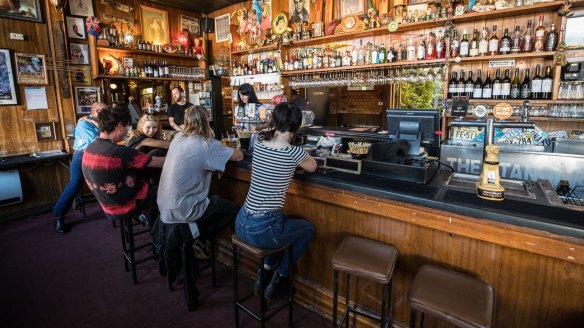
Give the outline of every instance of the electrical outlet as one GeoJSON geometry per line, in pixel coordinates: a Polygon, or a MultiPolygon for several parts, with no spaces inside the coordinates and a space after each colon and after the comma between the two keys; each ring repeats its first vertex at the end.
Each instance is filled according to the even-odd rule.
{"type": "Polygon", "coordinates": [[[15,40],[19,40],[24,41],[24,34],[16,33],[10,33],[10,39],[15,40]]]}

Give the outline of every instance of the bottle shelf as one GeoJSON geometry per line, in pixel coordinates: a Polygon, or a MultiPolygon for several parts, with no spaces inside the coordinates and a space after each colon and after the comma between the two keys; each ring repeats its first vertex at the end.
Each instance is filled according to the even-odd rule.
{"type": "Polygon", "coordinates": [[[143,80],[164,81],[185,81],[200,82],[205,80],[203,79],[185,78],[171,77],[167,78],[145,77],[133,77],[118,75],[99,75],[93,78],[94,79],[115,79],[136,80],[143,80]]]}
{"type": "Polygon", "coordinates": [[[495,105],[499,103],[507,103],[513,106],[519,106],[523,105],[523,102],[527,100],[530,106],[537,106],[553,104],[584,104],[584,100],[561,100],[527,99],[469,99],[469,103],[474,105],[478,104],[491,105],[495,105]]]}
{"type": "Polygon", "coordinates": [[[264,52],[278,50],[278,48],[279,48],[277,44],[273,44],[273,45],[257,47],[244,50],[231,52],[232,55],[237,55],[237,56],[250,54],[264,52]]]}
{"type": "MultiPolygon", "coordinates": [[[[517,59],[540,58],[552,58],[556,52],[550,51],[552,52],[541,52],[521,53],[517,54],[497,55],[482,56],[470,57],[465,57],[461,58],[461,63],[465,62],[484,61],[490,60],[511,59],[517,59]]],[[[451,59],[450,63],[454,64],[452,65],[460,64],[451,59]]]]}
{"type": "MultiPolygon", "coordinates": [[[[548,121],[561,122],[565,122],[584,123],[584,118],[572,118],[554,117],[550,116],[544,117],[540,116],[534,117],[536,116],[530,116],[528,121],[548,121]]],[[[507,119],[507,120],[512,121],[517,121],[521,119],[521,117],[519,116],[512,116],[507,119]]],[[[477,119],[477,117],[472,115],[468,115],[463,118],[470,119],[477,119]]],[[[445,117],[451,120],[459,118],[458,116],[452,116],[449,115],[445,117]]],[[[489,116],[490,119],[493,116],[489,116]]]]}
{"type": "Polygon", "coordinates": [[[100,51],[116,52],[123,53],[127,53],[145,55],[149,55],[155,57],[171,57],[185,59],[191,59],[195,61],[199,61],[196,56],[191,56],[161,52],[148,51],[126,48],[121,48],[101,46],[96,46],[97,50],[100,51]]]}
{"type": "Polygon", "coordinates": [[[556,11],[563,5],[564,1],[553,1],[551,2],[541,3],[511,8],[490,11],[486,12],[482,12],[470,13],[458,16],[453,16],[452,20],[455,24],[465,22],[474,22],[481,19],[494,18],[500,18],[512,16],[516,16],[524,14],[535,14],[535,13],[556,11]]]}
{"type": "Polygon", "coordinates": [[[381,64],[375,64],[355,66],[346,66],[330,68],[315,69],[305,70],[285,71],[281,72],[282,76],[305,74],[309,73],[328,72],[342,71],[353,70],[360,70],[382,68],[394,67],[398,67],[403,66],[403,67],[424,65],[441,64],[445,64],[445,59],[436,59],[434,60],[405,61],[404,61],[381,64]]]}

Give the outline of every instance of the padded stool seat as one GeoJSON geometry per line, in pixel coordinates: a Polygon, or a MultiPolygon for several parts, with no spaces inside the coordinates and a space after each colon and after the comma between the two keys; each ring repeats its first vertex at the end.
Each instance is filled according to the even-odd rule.
{"type": "Polygon", "coordinates": [[[425,314],[441,319],[457,327],[483,328],[492,327],[494,322],[495,298],[495,291],[491,286],[475,278],[439,267],[431,265],[424,265],[417,272],[409,292],[409,299],[412,309],[410,324],[411,328],[416,327],[416,310],[422,312],[422,327],[425,314]]]}
{"type": "Polygon", "coordinates": [[[344,239],[332,257],[332,264],[334,271],[334,292],[333,315],[333,327],[337,326],[338,281],[338,271],[345,272],[347,276],[346,305],[346,310],[339,326],[342,327],[344,322],[348,319],[349,312],[354,312],[381,321],[381,327],[386,327],[391,325],[391,304],[390,300],[391,294],[391,281],[398,253],[395,247],[391,245],[376,241],[353,236],[349,236],[344,239]],[[364,309],[349,306],[350,300],[350,274],[368,279],[383,285],[381,316],[364,309]]]}

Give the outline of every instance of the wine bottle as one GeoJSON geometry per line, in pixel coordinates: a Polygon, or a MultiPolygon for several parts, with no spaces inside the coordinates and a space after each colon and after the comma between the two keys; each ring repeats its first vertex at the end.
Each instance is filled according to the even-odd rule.
{"type": "Polygon", "coordinates": [[[483,56],[487,55],[489,48],[489,40],[487,39],[488,33],[487,28],[485,25],[481,33],[481,37],[479,41],[479,47],[478,51],[479,55],[483,56]]]}
{"type": "Polygon", "coordinates": [[[542,81],[542,86],[540,95],[540,99],[551,99],[551,95],[553,83],[553,80],[551,72],[552,70],[551,66],[547,66],[546,69],[546,73],[542,81]]]}
{"type": "Polygon", "coordinates": [[[457,96],[464,96],[465,94],[465,87],[466,83],[465,74],[464,70],[461,70],[459,79],[457,82],[457,96]]]}
{"type": "Polygon", "coordinates": [[[528,19],[528,25],[523,37],[523,43],[522,52],[526,53],[531,52],[533,51],[534,39],[534,37],[532,25],[532,21],[528,19]]]}
{"type": "Polygon", "coordinates": [[[497,55],[499,52],[499,39],[497,35],[497,25],[494,25],[493,28],[493,34],[489,40],[489,54],[492,55],[497,55]]]}
{"type": "Polygon", "coordinates": [[[487,71],[487,79],[486,77],[484,84],[483,82],[482,95],[482,99],[491,99],[492,97],[493,86],[492,81],[490,76],[491,72],[489,71],[487,71]]]}
{"type": "Polygon", "coordinates": [[[504,77],[501,81],[501,95],[500,99],[507,99],[510,97],[511,81],[509,74],[510,74],[509,69],[505,69],[504,76],[504,77]]]}
{"type": "Polygon", "coordinates": [[[557,46],[558,40],[558,35],[555,29],[555,24],[552,24],[550,30],[547,35],[546,40],[545,50],[548,51],[555,51],[557,46]]]}
{"type": "Polygon", "coordinates": [[[448,99],[451,99],[456,95],[457,91],[457,74],[456,72],[452,72],[451,77],[448,84],[448,99]]]}
{"type": "Polygon", "coordinates": [[[508,28],[505,28],[504,35],[501,39],[500,41],[500,45],[499,54],[504,55],[509,54],[511,51],[511,37],[509,37],[508,32],[508,28]]]}
{"type": "Polygon", "coordinates": [[[515,71],[515,75],[511,83],[510,96],[511,99],[519,99],[520,97],[520,89],[521,85],[519,81],[519,68],[516,68],[515,71]]]}
{"type": "Polygon", "coordinates": [[[474,57],[478,56],[479,52],[479,43],[478,30],[476,29],[474,29],[473,34],[473,36],[469,44],[469,55],[470,57],[474,57]]]}
{"type": "Polygon", "coordinates": [[[526,69],[524,78],[520,88],[520,98],[523,99],[530,99],[531,97],[531,92],[530,73],[530,69],[526,69]]]}
{"type": "Polygon", "coordinates": [[[492,99],[501,99],[501,91],[502,85],[500,77],[500,70],[498,67],[496,71],[495,80],[493,81],[492,94],[492,99]]]}
{"type": "Polygon", "coordinates": [[[542,90],[542,83],[543,79],[540,75],[541,70],[541,66],[540,65],[536,65],[536,69],[535,74],[532,80],[531,81],[531,98],[534,99],[540,99],[542,90]]]}
{"type": "Polygon", "coordinates": [[[474,83],[473,97],[474,99],[478,99],[482,98],[483,90],[483,85],[481,75],[481,69],[479,69],[477,73],[477,78],[475,82],[474,83]]]}
{"type": "Polygon", "coordinates": [[[460,47],[459,52],[460,57],[465,57],[469,56],[469,45],[468,34],[467,29],[464,29],[462,39],[461,39],[459,47],[460,47]]]}
{"type": "Polygon", "coordinates": [[[537,52],[543,52],[545,48],[545,42],[546,38],[545,37],[546,32],[543,21],[544,20],[544,16],[540,16],[539,19],[539,25],[536,29],[535,32],[534,47],[534,51],[537,52]]]}
{"type": "Polygon", "coordinates": [[[455,30],[451,39],[450,50],[450,58],[454,58],[458,56],[459,56],[460,44],[460,43],[458,40],[458,35],[456,30],[455,30]]]}
{"type": "Polygon", "coordinates": [[[465,83],[465,93],[464,93],[468,98],[469,99],[473,98],[474,89],[473,72],[471,71],[469,71],[468,76],[468,78],[465,83]]]}
{"type": "Polygon", "coordinates": [[[387,59],[387,52],[384,43],[381,43],[381,45],[379,51],[379,63],[382,64],[386,63],[387,59]]]}
{"type": "Polygon", "coordinates": [[[521,52],[522,51],[523,41],[520,31],[520,27],[516,25],[514,35],[511,41],[511,53],[513,54],[517,54],[521,52]]]}

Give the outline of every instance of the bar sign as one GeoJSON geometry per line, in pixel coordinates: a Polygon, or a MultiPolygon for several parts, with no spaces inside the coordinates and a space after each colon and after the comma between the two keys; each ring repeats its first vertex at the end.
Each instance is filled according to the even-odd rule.
{"type": "Polygon", "coordinates": [[[515,65],[515,60],[513,59],[504,59],[502,60],[490,60],[489,63],[489,68],[504,67],[514,67],[515,65]]]}

